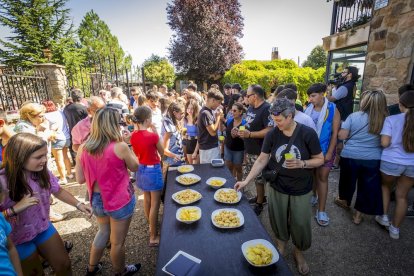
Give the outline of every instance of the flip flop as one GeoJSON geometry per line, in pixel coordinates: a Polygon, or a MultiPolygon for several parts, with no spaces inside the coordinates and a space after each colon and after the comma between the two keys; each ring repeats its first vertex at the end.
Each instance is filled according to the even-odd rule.
{"type": "Polygon", "coordinates": [[[325,227],[329,225],[329,220],[330,220],[326,212],[319,212],[317,209],[316,213],[315,218],[318,224],[321,226],[325,227]]]}
{"type": "Polygon", "coordinates": [[[352,221],[355,225],[360,225],[363,220],[363,216],[361,215],[358,219],[354,213],[352,221]]]}
{"type": "Polygon", "coordinates": [[[158,247],[159,246],[159,242],[152,242],[154,243],[149,242],[148,246],[151,247],[158,247]]]}
{"type": "Polygon", "coordinates": [[[346,202],[345,200],[341,200],[338,195],[336,198],[335,196],[334,203],[337,205],[342,208],[346,210],[348,210],[351,208],[344,202],[346,202]]]}

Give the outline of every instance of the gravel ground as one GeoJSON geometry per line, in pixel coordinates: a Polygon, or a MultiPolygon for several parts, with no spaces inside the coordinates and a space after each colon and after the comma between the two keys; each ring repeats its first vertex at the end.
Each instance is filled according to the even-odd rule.
{"type": "MultiPolygon", "coordinates": [[[[338,172],[332,172],[329,181],[329,194],[327,206],[327,211],[331,219],[330,225],[326,227],[319,227],[315,221],[312,223],[313,245],[305,254],[311,270],[311,275],[411,275],[414,267],[414,261],[412,257],[414,250],[414,219],[408,217],[403,223],[399,240],[392,240],[385,231],[376,224],[372,216],[366,216],[361,225],[355,225],[351,223],[352,213],[344,210],[333,204],[333,197],[337,194],[338,172]]],[[[54,224],[63,239],[73,241],[74,247],[70,254],[74,275],[83,275],[88,262],[88,257],[90,245],[97,230],[96,220],[88,218],[74,208],[67,205],[57,200],[57,204],[52,207],[55,211],[68,214],[68,218],[64,221],[54,224]]],[[[149,234],[146,220],[143,213],[143,198],[140,192],[136,192],[137,203],[135,212],[126,242],[126,263],[134,263],[139,262],[143,265],[139,275],[153,275],[157,260],[158,248],[152,248],[148,247],[149,234]]],[[[78,198],[83,199],[85,192],[85,187],[76,183],[70,183],[64,187],[78,198]]],[[[286,251],[286,259],[293,273],[298,276],[292,255],[292,245],[290,244],[286,251]]],[[[104,268],[102,275],[111,275],[112,271],[109,256],[109,251],[106,251],[103,258],[104,268]]],[[[273,239],[273,234],[269,224],[267,207],[259,217],[273,239]]],[[[414,198],[414,191],[411,191],[409,198],[411,203],[414,198]]],[[[250,185],[251,191],[254,185],[250,185]]]]}

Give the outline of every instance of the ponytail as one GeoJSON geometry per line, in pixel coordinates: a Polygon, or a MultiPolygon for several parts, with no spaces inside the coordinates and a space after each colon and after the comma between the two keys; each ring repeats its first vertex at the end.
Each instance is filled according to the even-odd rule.
{"type": "Polygon", "coordinates": [[[405,121],[403,131],[402,141],[404,150],[409,153],[414,153],[414,108],[408,108],[408,109],[405,116],[405,121]]]}

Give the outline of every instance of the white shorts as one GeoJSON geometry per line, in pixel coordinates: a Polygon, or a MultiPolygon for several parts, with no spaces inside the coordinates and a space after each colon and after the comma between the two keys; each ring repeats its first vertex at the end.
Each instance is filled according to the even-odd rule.
{"type": "Polygon", "coordinates": [[[211,160],[214,159],[219,159],[220,157],[220,148],[218,147],[207,150],[199,150],[200,158],[200,164],[204,164],[211,163],[211,160]]]}

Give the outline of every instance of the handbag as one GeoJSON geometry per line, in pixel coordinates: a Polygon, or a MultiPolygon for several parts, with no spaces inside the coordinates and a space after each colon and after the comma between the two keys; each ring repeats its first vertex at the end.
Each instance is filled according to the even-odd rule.
{"type": "Polygon", "coordinates": [[[287,147],[282,151],[281,156],[281,157],[278,163],[276,160],[276,165],[275,169],[271,170],[264,170],[262,173],[262,177],[267,181],[271,183],[275,183],[278,174],[281,169],[283,164],[285,160],[285,153],[290,151],[290,149],[302,125],[298,123],[297,122],[297,126],[289,140],[287,147]]]}

